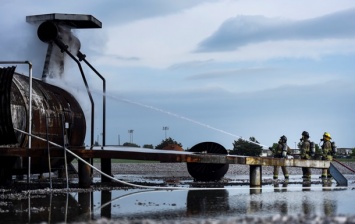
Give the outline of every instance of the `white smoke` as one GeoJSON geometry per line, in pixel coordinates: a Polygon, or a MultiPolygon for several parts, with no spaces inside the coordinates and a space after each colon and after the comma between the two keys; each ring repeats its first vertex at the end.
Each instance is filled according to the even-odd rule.
{"type": "MultiPolygon", "coordinates": [[[[36,31],[37,27],[26,22],[24,17],[13,17],[6,19],[6,14],[1,14],[2,18],[0,21],[1,32],[0,39],[0,61],[30,61],[33,66],[33,77],[40,78],[43,68],[44,58],[46,50],[47,45],[41,42],[36,35],[36,31]]],[[[28,75],[28,66],[26,65],[21,66],[17,64],[16,72],[28,75]]]]}
{"type": "MultiPolygon", "coordinates": [[[[86,119],[87,133],[90,131],[91,123],[91,103],[79,68],[77,64],[66,52],[62,52],[58,46],[54,45],[55,50],[52,51],[51,60],[48,68],[45,81],[51,84],[59,87],[63,89],[72,94],[79,103],[84,113],[86,119]]],[[[75,58],[80,49],[81,45],[79,40],[68,27],[61,27],[60,32],[60,39],[64,44],[68,46],[68,50],[75,58]]],[[[87,78],[86,72],[84,70],[84,76],[87,78]]]]}

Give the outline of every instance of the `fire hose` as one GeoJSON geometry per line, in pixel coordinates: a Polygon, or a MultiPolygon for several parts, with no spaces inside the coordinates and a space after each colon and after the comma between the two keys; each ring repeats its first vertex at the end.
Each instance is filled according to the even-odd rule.
{"type": "Polygon", "coordinates": [[[355,170],[352,169],[341,162],[333,158],[333,162],[334,161],[338,163],[344,167],[348,169],[354,173],[355,173],[355,170]]]}

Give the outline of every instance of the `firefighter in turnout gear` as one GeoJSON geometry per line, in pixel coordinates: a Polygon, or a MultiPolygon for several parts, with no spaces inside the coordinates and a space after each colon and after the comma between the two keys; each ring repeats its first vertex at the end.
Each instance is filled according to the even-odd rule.
{"type": "MultiPolygon", "coordinates": [[[[309,134],[307,131],[303,131],[302,134],[302,138],[300,139],[301,143],[300,154],[301,152],[301,159],[304,159],[309,160],[313,156],[315,152],[314,143],[309,140],[309,134]]],[[[311,169],[308,167],[302,167],[302,172],[303,174],[302,178],[308,180],[312,179],[311,178],[311,169]]]]}
{"type": "MultiPolygon", "coordinates": [[[[278,142],[277,148],[273,150],[273,154],[274,158],[285,158],[291,153],[291,149],[288,147],[287,142],[287,137],[283,135],[284,136],[281,136],[279,141],[278,142]]],[[[280,166],[274,166],[273,179],[278,179],[278,175],[280,166]]],[[[287,180],[289,179],[289,175],[288,172],[287,167],[283,166],[281,168],[285,178],[287,180]]]]}
{"type": "MultiPolygon", "coordinates": [[[[321,147],[322,150],[321,159],[324,160],[332,161],[334,153],[335,154],[337,150],[337,149],[334,142],[331,142],[331,137],[329,133],[327,132],[326,131],[323,135],[323,138],[320,140],[324,142],[323,143],[321,147]]],[[[327,169],[322,169],[322,173],[321,178],[323,179],[332,177],[331,176],[329,170],[329,168],[327,169]]]]}

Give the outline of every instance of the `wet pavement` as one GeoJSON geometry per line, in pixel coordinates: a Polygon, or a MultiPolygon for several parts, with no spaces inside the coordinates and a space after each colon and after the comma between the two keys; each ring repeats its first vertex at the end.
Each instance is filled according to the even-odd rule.
{"type": "Polygon", "coordinates": [[[30,190],[24,189],[29,186],[24,182],[19,182],[11,188],[0,189],[0,217],[1,223],[126,223],[224,223],[251,223],[255,222],[260,223],[355,223],[355,175],[349,174],[345,175],[349,182],[349,187],[337,187],[334,180],[324,183],[318,178],[319,174],[313,174],[311,182],[303,182],[300,175],[292,175],[287,184],[283,180],[273,181],[270,175],[263,175],[263,186],[259,188],[249,188],[248,175],[240,175],[228,174],[221,182],[205,183],[197,183],[185,174],[176,174],[157,173],[144,175],[140,174],[125,174],[115,175],[117,179],[137,184],[156,187],[157,189],[134,188],[125,186],[119,183],[100,184],[99,177],[95,177],[93,187],[89,189],[77,189],[76,178],[70,179],[70,188],[66,189],[62,179],[53,180],[53,189],[48,189],[48,181],[34,180],[30,190]],[[158,189],[166,186],[179,188],[175,190],[158,189]]]}
{"type": "MultiPolygon", "coordinates": [[[[200,223],[207,220],[216,220],[222,222],[237,218],[246,218],[250,217],[264,219],[268,217],[314,217],[350,217],[355,216],[355,175],[347,175],[350,185],[346,187],[337,187],[335,183],[331,182],[326,185],[321,184],[317,177],[312,177],[312,183],[300,184],[301,179],[297,176],[290,179],[289,184],[282,181],[264,185],[260,188],[250,188],[248,184],[240,184],[241,179],[230,180],[223,183],[197,184],[187,178],[167,185],[183,189],[169,190],[140,189],[127,187],[113,183],[109,185],[95,184],[92,189],[82,189],[70,188],[68,192],[64,189],[55,189],[19,190],[16,194],[12,189],[1,190],[0,213],[0,219],[2,223],[61,223],[90,222],[105,219],[118,222],[126,222],[148,220],[159,222],[162,220],[174,222],[179,220],[191,223],[200,223]]],[[[154,186],[167,186],[165,181],[161,182],[161,177],[152,178],[152,176],[125,175],[117,177],[123,180],[154,186]]],[[[264,181],[268,181],[268,175],[264,181]]]]}

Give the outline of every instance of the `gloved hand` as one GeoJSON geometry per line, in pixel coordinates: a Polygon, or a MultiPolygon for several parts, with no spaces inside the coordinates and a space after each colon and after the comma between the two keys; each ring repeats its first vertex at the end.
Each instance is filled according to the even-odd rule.
{"type": "Polygon", "coordinates": [[[287,154],[287,152],[286,151],[282,151],[281,156],[281,158],[286,158],[287,154]]]}

